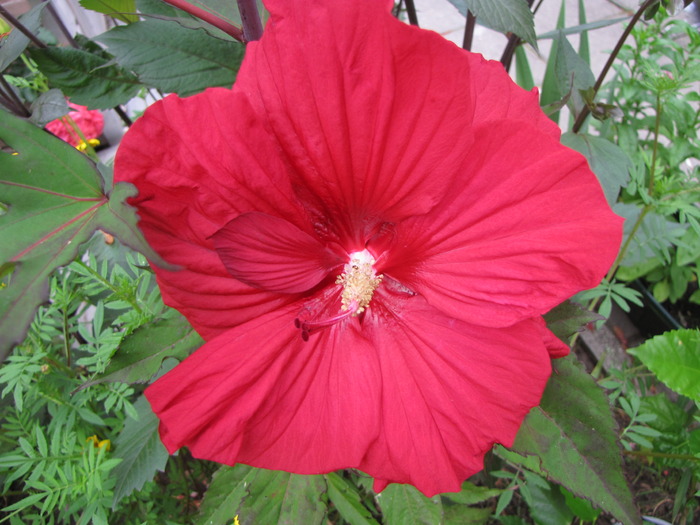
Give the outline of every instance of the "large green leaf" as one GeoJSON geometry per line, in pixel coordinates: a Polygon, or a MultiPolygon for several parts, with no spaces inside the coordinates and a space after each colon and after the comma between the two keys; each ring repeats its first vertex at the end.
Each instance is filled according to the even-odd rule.
{"type": "Polygon", "coordinates": [[[122,341],[118,350],[112,358],[103,375],[82,385],[80,389],[105,382],[146,383],[157,373],[164,359],[171,357],[181,360],[188,356],[191,352],[203,344],[203,340],[194,330],[185,318],[174,310],[169,310],[169,317],[141,327],[122,341]]]}
{"type": "Polygon", "coordinates": [[[555,70],[560,93],[570,93],[569,101],[567,101],[575,116],[581,111],[585,104],[582,93],[592,88],[595,83],[595,78],[588,64],[579,56],[563,34],[560,33],[557,39],[557,45],[558,51],[556,55],[555,66],[555,70]]]}
{"type": "Polygon", "coordinates": [[[97,228],[115,235],[123,242],[155,261],[164,264],[158,255],[149,248],[136,225],[137,219],[135,211],[125,203],[126,198],[135,194],[133,185],[121,183],[107,191],[99,170],[88,158],[69,145],[26,121],[0,110],[0,183],[3,214],[0,214],[0,349],[1,361],[15,344],[21,342],[38,306],[48,298],[48,276],[53,270],[72,261],[78,254],[80,245],[89,239],[97,228]]]}
{"type": "Polygon", "coordinates": [[[323,476],[306,476],[254,468],[244,465],[237,465],[233,467],[223,466],[217,471],[205,496],[197,522],[198,525],[228,524],[237,514],[242,525],[265,524],[313,525],[323,523],[326,513],[326,504],[321,500],[327,486],[323,476]]]}
{"type": "Polygon", "coordinates": [[[244,54],[245,47],[241,43],[222,40],[211,36],[204,32],[185,28],[175,22],[152,19],[114,28],[96,38],[104,44],[122,66],[135,72],[142,82],[166,92],[173,92],[183,96],[191,95],[213,86],[223,86],[230,87],[234,82],[244,54]]]}
{"type": "Polygon", "coordinates": [[[372,516],[371,512],[363,505],[361,495],[357,487],[351,482],[345,479],[339,473],[330,473],[324,476],[327,482],[327,491],[328,497],[342,518],[347,522],[353,525],[378,525],[378,523],[372,516]]]}
{"type": "Polygon", "coordinates": [[[31,49],[31,57],[37,64],[41,72],[47,76],[52,87],[59,88],[75,103],[98,109],[107,109],[126,102],[137,95],[142,86],[137,78],[111,62],[103,53],[98,54],[79,49],[51,47],[53,48],[31,49]]]}
{"type": "Polygon", "coordinates": [[[561,484],[577,496],[585,498],[626,524],[640,524],[640,519],[622,471],[621,460],[613,416],[606,396],[573,356],[553,361],[554,371],[543,396],[541,405],[530,412],[517,435],[513,450],[523,455],[536,455],[549,479],[561,484]]]}
{"type": "Polygon", "coordinates": [[[664,333],[648,340],[639,346],[628,351],[636,356],[663,382],[670,388],[680,394],[700,402],[700,330],[694,329],[684,329],[664,333]]]}
{"type": "Polygon", "coordinates": [[[136,12],[136,4],[135,0],[80,0],[80,4],[85,8],[101,13],[105,14],[124,22],[129,23],[137,21],[139,18],[136,12]]]}
{"type": "MultiPolygon", "coordinates": [[[[555,39],[552,43],[547,61],[540,99],[540,103],[542,107],[556,105],[566,94],[561,92],[558,84],[556,66],[558,58],[558,39],[555,39]]],[[[561,29],[565,26],[566,10],[566,1],[562,0],[556,26],[557,29],[561,29]]],[[[554,111],[549,115],[552,120],[558,124],[560,113],[559,111],[554,111]]]]}
{"type": "Polygon", "coordinates": [[[381,508],[385,525],[436,525],[441,523],[443,519],[443,509],[440,495],[429,498],[420,493],[417,489],[410,485],[400,484],[391,484],[375,497],[381,508]]]}
{"type": "Polygon", "coordinates": [[[60,118],[68,114],[70,110],[66,99],[63,93],[58,89],[55,88],[41,94],[31,105],[30,109],[31,113],[30,121],[38,126],[43,127],[49,122],[55,119],[60,118]]]}
{"type": "Polygon", "coordinates": [[[152,411],[148,402],[145,397],[141,397],[133,404],[138,416],[138,420],[129,419],[115,441],[115,449],[114,458],[122,458],[122,462],[111,472],[117,481],[114,490],[112,506],[115,509],[119,501],[133,492],[142,488],[145,482],[152,480],[157,471],[163,471],[167,462],[169,455],[167,451],[160,440],[158,432],[159,421],[157,417],[152,411]]]}
{"type": "MultiPolygon", "coordinates": [[[[0,74],[13,62],[17,59],[26,48],[30,42],[29,38],[17,29],[13,29],[8,36],[0,40],[2,43],[0,46],[0,74]]],[[[33,34],[37,34],[41,23],[41,15],[48,2],[43,2],[19,18],[20,22],[33,34]]]]}
{"type": "Polygon", "coordinates": [[[525,0],[448,0],[465,16],[470,11],[476,16],[479,23],[502,33],[513,33],[537,48],[534,24],[534,16],[525,0]]]}
{"type": "Polygon", "coordinates": [[[604,138],[578,133],[567,132],[562,135],[561,143],[583,154],[587,159],[590,167],[597,177],[605,193],[606,198],[611,206],[615,203],[622,187],[629,181],[632,164],[630,158],[621,148],[604,138]]]}

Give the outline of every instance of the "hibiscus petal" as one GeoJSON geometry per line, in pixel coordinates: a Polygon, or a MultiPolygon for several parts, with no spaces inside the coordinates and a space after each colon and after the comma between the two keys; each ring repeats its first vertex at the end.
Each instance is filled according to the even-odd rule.
{"type": "Polygon", "coordinates": [[[420,296],[396,305],[384,290],[381,296],[382,306],[390,304],[390,309],[373,312],[379,318],[376,323],[365,323],[379,355],[383,383],[381,412],[382,432],[365,459],[363,470],[376,476],[375,489],[380,490],[389,482],[411,483],[428,496],[447,491],[459,491],[463,480],[483,469],[483,458],[496,442],[510,447],[523,419],[532,407],[538,405],[551,370],[548,354],[542,342],[540,328],[536,322],[529,320],[507,328],[493,329],[460,322],[427,305],[420,296]]]}
{"type": "Polygon", "coordinates": [[[268,121],[282,152],[295,169],[292,174],[298,194],[318,222],[330,222],[355,246],[345,246],[349,250],[363,249],[365,238],[358,239],[357,230],[381,221],[394,221],[430,210],[448,190],[473,140],[472,124],[505,117],[528,120],[558,137],[558,128],[540,111],[536,96],[517,87],[498,63],[488,63],[479,55],[467,53],[432,32],[419,30],[395,20],[382,2],[285,0],[267,2],[272,15],[262,40],[248,45],[247,55],[234,89],[247,95],[259,117],[268,121]]]}
{"type": "Polygon", "coordinates": [[[232,278],[223,265],[209,237],[241,213],[254,210],[281,215],[303,227],[309,227],[305,215],[294,199],[286,169],[261,122],[244,116],[252,113],[235,109],[247,105],[246,98],[223,89],[211,89],[202,94],[184,99],[170,96],[152,106],[137,120],[121,142],[115,162],[115,181],[133,183],[140,192],[129,202],[138,208],[140,219],[139,225],[151,246],[169,262],[181,267],[180,271],[174,272],[154,267],[165,302],[181,311],[204,338],[211,338],[229,328],[286,303],[289,299],[250,287],[232,278]],[[255,142],[255,150],[251,149],[248,140],[255,142]]]}
{"type": "Polygon", "coordinates": [[[263,468],[280,469],[303,474],[314,474],[358,465],[376,435],[379,423],[376,408],[381,387],[375,350],[359,331],[356,323],[341,333],[336,327],[321,332],[305,342],[293,322],[300,305],[291,305],[235,328],[206,344],[186,360],[147,389],[146,395],[161,421],[161,439],[170,452],[187,445],[194,456],[232,465],[240,462],[263,468]]]}
{"type": "Polygon", "coordinates": [[[345,262],[336,254],[330,251],[315,238],[307,234],[285,220],[258,212],[250,212],[241,215],[227,224],[213,236],[214,243],[221,258],[229,273],[246,284],[274,292],[295,293],[306,291],[317,285],[335,268],[345,262]]]}
{"type": "Polygon", "coordinates": [[[291,323],[299,307],[291,305],[235,328],[213,340],[147,389],[146,394],[161,422],[161,438],[170,452],[187,445],[196,457],[231,464],[238,463],[305,474],[321,473],[354,466],[378,478],[379,489],[387,482],[411,483],[426,494],[458,490],[463,479],[483,468],[483,455],[496,443],[511,444],[525,414],[538,403],[551,369],[538,324],[529,321],[501,330],[477,327],[451,319],[425,303],[422,298],[398,299],[385,289],[368,309],[363,322],[354,317],[314,334],[305,343],[291,323]]]}
{"type": "Polygon", "coordinates": [[[463,320],[494,327],[507,325],[541,315],[578,291],[597,286],[617,255],[622,235],[622,219],[614,215],[607,204],[601,188],[583,156],[561,145],[554,139],[523,123],[515,127],[507,121],[485,125],[477,130],[477,140],[462,168],[461,186],[455,185],[450,198],[426,216],[405,221],[398,226],[398,239],[384,267],[379,269],[426,297],[430,304],[463,320]]]}

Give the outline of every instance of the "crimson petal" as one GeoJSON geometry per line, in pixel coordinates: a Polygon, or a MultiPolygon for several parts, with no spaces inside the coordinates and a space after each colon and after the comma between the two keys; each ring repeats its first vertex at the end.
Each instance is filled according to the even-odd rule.
{"type": "Polygon", "coordinates": [[[461,186],[455,186],[449,199],[426,216],[409,219],[398,226],[398,240],[381,270],[425,296],[430,304],[465,321],[491,326],[505,326],[543,314],[577,292],[597,286],[616,257],[622,235],[622,219],[613,214],[606,201],[599,183],[580,154],[561,145],[553,138],[524,123],[514,127],[508,120],[478,128],[477,139],[462,169],[465,174],[461,186]]]}
{"type": "Polygon", "coordinates": [[[358,318],[347,319],[303,341],[289,321],[296,314],[292,305],[236,328],[213,340],[146,390],[146,394],[161,422],[161,438],[170,452],[187,445],[195,456],[228,464],[242,463],[305,474],[321,473],[354,466],[378,478],[376,487],[381,488],[388,482],[410,483],[426,494],[459,490],[462,480],[483,468],[483,455],[496,443],[511,444],[526,413],[538,403],[550,371],[549,359],[541,338],[540,325],[530,320],[502,330],[478,327],[449,318],[425,303],[421,297],[398,299],[385,290],[379,292],[361,324],[358,318]]]}
{"type": "Polygon", "coordinates": [[[345,262],[316,239],[285,220],[258,212],[250,212],[241,215],[227,224],[213,236],[214,245],[228,271],[235,277],[245,283],[269,291],[285,293],[296,293],[306,291],[317,285],[335,268],[345,262]]]}

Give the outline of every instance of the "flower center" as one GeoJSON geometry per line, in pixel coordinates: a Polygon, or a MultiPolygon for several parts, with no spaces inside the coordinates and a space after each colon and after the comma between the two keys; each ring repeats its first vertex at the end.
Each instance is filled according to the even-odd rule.
{"type": "MultiPolygon", "coordinates": [[[[301,330],[303,340],[308,340],[310,334],[324,328],[328,327],[349,317],[354,317],[364,312],[369,305],[375,291],[382,281],[383,275],[377,275],[373,267],[375,261],[367,250],[350,254],[350,261],[344,266],[343,273],[336,278],[336,283],[344,286],[341,295],[341,312],[330,317],[303,320],[298,317],[295,321],[295,326],[301,330]]],[[[309,304],[305,309],[307,313],[312,312],[315,308],[309,304]]]]}
{"type": "Polygon", "coordinates": [[[363,312],[370,302],[374,292],[381,282],[383,277],[381,274],[377,276],[373,266],[375,261],[367,250],[351,254],[351,261],[345,265],[343,273],[337,278],[336,283],[343,285],[343,291],[341,297],[342,304],[341,309],[344,311],[351,311],[351,315],[357,315],[363,312]]]}

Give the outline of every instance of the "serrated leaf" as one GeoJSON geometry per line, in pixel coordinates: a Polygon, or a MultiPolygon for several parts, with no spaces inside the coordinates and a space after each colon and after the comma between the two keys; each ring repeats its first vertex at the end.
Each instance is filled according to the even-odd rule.
{"type": "Polygon", "coordinates": [[[443,510],[440,495],[429,498],[420,493],[414,486],[402,484],[391,484],[375,498],[381,507],[385,525],[435,525],[440,524],[443,518],[443,510]]]}
{"type": "Polygon", "coordinates": [[[93,53],[80,49],[51,47],[53,48],[32,49],[30,54],[42,73],[48,77],[51,86],[59,88],[75,103],[87,106],[92,109],[108,109],[128,101],[137,95],[142,86],[138,79],[110,61],[103,53],[93,53]]]}
{"type": "Polygon", "coordinates": [[[567,342],[571,336],[586,329],[587,324],[595,321],[604,320],[604,318],[598,314],[587,310],[578,304],[568,300],[553,309],[543,316],[549,330],[553,332],[562,341],[567,342]]]}
{"type": "Polygon", "coordinates": [[[164,359],[172,357],[182,360],[204,342],[183,316],[173,311],[172,316],[141,327],[125,338],[107,366],[103,375],[82,385],[81,390],[93,385],[106,382],[143,383],[149,381],[158,371],[164,359]]]}
{"type": "Polygon", "coordinates": [[[354,525],[378,525],[378,523],[372,516],[371,512],[363,505],[361,496],[356,486],[337,473],[330,473],[324,476],[327,482],[327,493],[330,501],[344,520],[354,525]]]}
{"type": "Polygon", "coordinates": [[[159,419],[152,411],[145,397],[141,397],[133,404],[140,419],[136,420],[127,420],[126,424],[114,443],[115,447],[114,457],[122,459],[121,463],[115,467],[111,475],[117,480],[114,489],[112,508],[115,509],[120,501],[134,491],[141,489],[146,482],[152,480],[157,471],[163,471],[167,462],[169,455],[161,441],[158,433],[159,419]]]}
{"type": "MultiPolygon", "coordinates": [[[[26,48],[30,42],[29,38],[17,29],[13,29],[8,36],[0,40],[3,43],[0,46],[0,74],[13,62],[17,59],[26,48]]],[[[41,15],[48,2],[43,2],[30,10],[30,11],[19,17],[19,21],[33,34],[37,34],[41,24],[41,15]]]]}
{"type": "Polygon", "coordinates": [[[663,383],[676,392],[696,401],[700,401],[700,330],[684,329],[665,333],[648,340],[641,345],[628,351],[638,357],[663,383]]]}
{"type": "Polygon", "coordinates": [[[630,177],[630,171],[632,163],[628,155],[618,146],[603,138],[580,133],[567,132],[562,135],[561,140],[562,144],[579,152],[585,156],[591,169],[597,177],[604,191],[607,201],[611,205],[615,203],[622,187],[627,184],[630,177]]]}
{"type": "Polygon", "coordinates": [[[4,111],[0,111],[0,143],[6,144],[8,151],[0,151],[0,185],[8,211],[0,217],[0,265],[3,269],[0,309],[0,360],[4,359],[14,344],[21,342],[38,306],[48,298],[48,277],[53,270],[70,262],[77,256],[81,244],[89,239],[96,229],[102,229],[119,237],[121,241],[161,264],[166,264],[147,244],[137,227],[135,212],[122,201],[136,190],[129,184],[119,184],[107,195],[99,170],[89,159],[74,148],[37,127],[4,111]]]}
{"type": "Polygon", "coordinates": [[[80,0],[80,3],[84,8],[108,15],[123,22],[128,23],[136,22],[139,18],[136,12],[136,5],[135,0],[80,0]]]}
{"type": "Polygon", "coordinates": [[[543,396],[541,406],[534,409],[527,416],[516,438],[513,450],[521,454],[537,456],[549,479],[562,485],[577,496],[585,498],[626,524],[639,524],[640,518],[622,472],[621,461],[615,429],[615,424],[607,398],[591,377],[572,357],[553,360],[554,371],[543,396]]]}
{"type": "Polygon", "coordinates": [[[114,28],[96,38],[104,43],[122,66],[135,72],[143,82],[164,91],[186,96],[197,93],[208,87],[219,86],[230,87],[234,82],[244,54],[244,46],[240,43],[221,40],[200,31],[187,29],[174,22],[152,19],[114,28]]]}
{"type": "Polygon", "coordinates": [[[68,114],[70,110],[69,106],[64,94],[58,89],[55,88],[43,93],[31,104],[30,108],[31,116],[29,120],[38,126],[42,127],[53,120],[60,118],[68,114]]]}
{"type": "Polygon", "coordinates": [[[326,489],[326,483],[323,476],[313,475],[308,476],[292,474],[286,472],[257,469],[244,465],[237,465],[233,467],[222,467],[217,471],[205,496],[200,513],[196,521],[197,525],[217,525],[230,522],[234,516],[238,515],[241,525],[270,524],[306,524],[311,525],[323,523],[327,508],[321,499],[326,489]]]}
{"type": "Polygon", "coordinates": [[[497,1],[489,0],[448,0],[465,16],[469,10],[476,16],[479,23],[502,33],[513,33],[536,48],[537,46],[534,25],[534,16],[525,0],[501,0],[497,1]]]}

